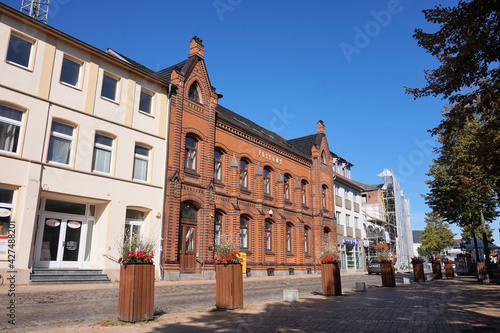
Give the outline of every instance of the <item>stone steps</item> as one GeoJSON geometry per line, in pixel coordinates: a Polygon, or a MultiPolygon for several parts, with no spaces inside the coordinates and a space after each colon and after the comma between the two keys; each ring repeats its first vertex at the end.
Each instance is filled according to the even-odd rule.
{"type": "Polygon", "coordinates": [[[67,284],[80,284],[103,283],[109,283],[112,281],[106,276],[108,275],[102,273],[102,270],[84,269],[33,269],[30,275],[30,285],[44,285],[67,284]]]}

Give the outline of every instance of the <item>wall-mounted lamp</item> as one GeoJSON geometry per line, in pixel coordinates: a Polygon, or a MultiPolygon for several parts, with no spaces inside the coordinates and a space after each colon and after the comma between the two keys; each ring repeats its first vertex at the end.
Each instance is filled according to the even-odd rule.
{"type": "Polygon", "coordinates": [[[269,211],[269,215],[272,216],[273,212],[271,208],[269,211]]]}

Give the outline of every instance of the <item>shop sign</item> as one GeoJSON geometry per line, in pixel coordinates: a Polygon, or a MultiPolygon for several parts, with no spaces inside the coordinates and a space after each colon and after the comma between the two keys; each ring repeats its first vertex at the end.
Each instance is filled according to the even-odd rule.
{"type": "Polygon", "coordinates": [[[81,223],[77,221],[71,221],[67,223],[67,226],[72,229],[78,229],[81,225],[81,223]]]}
{"type": "Polygon", "coordinates": [[[358,239],[353,240],[349,240],[343,239],[343,243],[345,244],[358,245],[359,243],[358,239]]]}
{"type": "Polygon", "coordinates": [[[11,213],[10,209],[2,208],[0,208],[0,217],[8,217],[12,214],[11,213]]]}

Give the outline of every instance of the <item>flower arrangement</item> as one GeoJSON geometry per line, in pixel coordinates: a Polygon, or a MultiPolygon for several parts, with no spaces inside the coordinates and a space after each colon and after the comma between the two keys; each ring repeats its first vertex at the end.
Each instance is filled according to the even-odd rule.
{"type": "Polygon", "coordinates": [[[419,263],[424,263],[425,260],[423,258],[419,257],[413,257],[412,259],[411,257],[411,262],[412,264],[419,263]]]}
{"type": "Polygon", "coordinates": [[[394,261],[393,260],[389,255],[389,245],[386,243],[377,243],[376,245],[377,259],[382,263],[391,263],[394,261]]]}
{"type": "Polygon", "coordinates": [[[214,257],[213,262],[217,264],[222,264],[226,265],[227,264],[240,263],[239,252],[237,251],[238,247],[238,244],[235,237],[231,234],[224,234],[226,235],[221,235],[219,243],[215,244],[214,257]]]}
{"type": "Polygon", "coordinates": [[[429,260],[429,262],[434,264],[435,263],[440,263],[439,259],[434,257],[430,257],[432,258],[429,258],[428,262],[429,260]]]}
{"type": "Polygon", "coordinates": [[[442,262],[446,264],[452,263],[452,260],[448,258],[447,259],[446,257],[442,259],[442,262]]]}
{"type": "Polygon", "coordinates": [[[137,237],[133,237],[132,239],[126,238],[125,239],[121,247],[121,256],[118,260],[119,263],[124,265],[131,264],[139,263],[148,264],[152,264],[154,257],[154,245],[152,242],[143,240],[137,237]]]}
{"type": "Polygon", "coordinates": [[[322,250],[319,256],[319,258],[322,264],[333,263],[337,263],[340,261],[340,257],[335,245],[330,244],[326,241],[323,245],[322,250]]]}

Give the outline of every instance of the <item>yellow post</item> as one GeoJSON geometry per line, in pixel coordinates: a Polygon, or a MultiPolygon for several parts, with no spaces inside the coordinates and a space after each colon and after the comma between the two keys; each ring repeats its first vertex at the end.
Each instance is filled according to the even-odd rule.
{"type": "Polygon", "coordinates": [[[246,273],[246,253],[238,253],[238,257],[240,258],[240,263],[242,267],[242,273],[246,273]]]}

